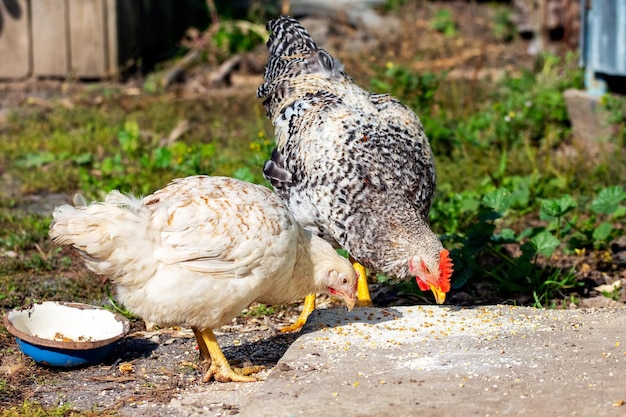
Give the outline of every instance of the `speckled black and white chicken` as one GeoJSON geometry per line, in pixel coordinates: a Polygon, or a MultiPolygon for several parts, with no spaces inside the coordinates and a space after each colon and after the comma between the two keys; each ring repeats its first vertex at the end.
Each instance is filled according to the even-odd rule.
{"type": "Polygon", "coordinates": [[[212,377],[219,381],[255,381],[249,373],[258,372],[258,366],[235,371],[230,367],[211,330],[229,322],[253,301],[269,304],[285,304],[313,292],[323,292],[343,297],[350,308],[354,305],[357,277],[349,261],[338,255],[329,243],[301,228],[280,199],[269,189],[234,179],[221,177],[195,176],[175,180],[166,187],[142,199],[114,191],[108,194],[104,202],[77,206],[63,205],[55,209],[49,233],[55,243],[75,247],[88,268],[95,273],[107,276],[116,286],[118,298],[130,311],[144,319],[162,325],[180,325],[192,327],[203,358],[212,363],[204,378],[206,382],[212,377]]]}
{"type": "MultiPolygon", "coordinates": [[[[389,95],[371,93],[356,85],[344,71],[342,64],[326,51],[318,47],[301,24],[291,17],[284,16],[267,23],[270,34],[268,42],[269,57],[265,72],[265,81],[258,89],[257,96],[262,99],[268,116],[275,126],[276,146],[271,159],[265,163],[264,174],[304,228],[347,250],[353,259],[374,271],[398,278],[415,277],[421,289],[433,291],[437,303],[443,303],[450,286],[452,264],[447,251],[429,225],[429,212],[433,199],[436,181],[433,155],[419,118],[411,110],[389,95]]],[[[359,300],[369,301],[364,269],[359,268],[359,300]]]]}

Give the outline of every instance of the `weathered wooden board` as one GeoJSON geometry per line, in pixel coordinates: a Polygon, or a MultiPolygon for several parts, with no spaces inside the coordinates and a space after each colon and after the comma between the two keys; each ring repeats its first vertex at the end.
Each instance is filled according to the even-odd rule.
{"type": "Polygon", "coordinates": [[[189,26],[203,27],[207,20],[205,0],[152,0],[148,1],[122,0],[0,0],[0,80],[14,80],[27,78],[31,76],[79,79],[101,79],[119,76],[121,71],[139,63],[150,69],[152,64],[169,57],[189,26]]]}
{"type": "Polygon", "coordinates": [[[33,45],[33,74],[39,76],[64,77],[68,75],[70,58],[69,53],[69,28],[67,19],[68,13],[68,0],[58,0],[54,2],[48,1],[35,1],[31,3],[31,10],[33,45]]]}
{"type": "Polygon", "coordinates": [[[71,72],[82,78],[100,78],[109,73],[109,66],[107,53],[108,47],[105,0],[81,0],[69,2],[69,25],[71,34],[70,41],[71,72]]]}
{"type": "Polygon", "coordinates": [[[11,1],[0,1],[0,78],[18,79],[30,76],[32,69],[30,47],[30,31],[28,18],[29,14],[29,2],[26,0],[15,0],[11,1]]]}

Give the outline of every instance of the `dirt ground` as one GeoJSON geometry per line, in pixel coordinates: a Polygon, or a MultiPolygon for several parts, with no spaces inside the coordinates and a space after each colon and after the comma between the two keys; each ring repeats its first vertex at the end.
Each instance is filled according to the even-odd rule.
{"type": "MultiPolygon", "coordinates": [[[[38,366],[28,359],[16,354],[14,358],[3,358],[2,372],[29,376],[18,381],[22,398],[50,407],[71,403],[73,408],[79,410],[117,410],[123,407],[138,407],[147,403],[164,405],[183,392],[190,389],[218,392],[224,388],[223,384],[212,382],[206,384],[202,382],[202,371],[195,339],[190,329],[169,328],[152,331],[135,330],[119,342],[111,356],[102,364],[84,368],[60,370],[38,366]]],[[[262,319],[253,318],[249,319],[241,318],[234,323],[215,332],[226,356],[233,364],[248,365],[262,365],[267,369],[258,374],[262,379],[296,339],[298,334],[279,334],[262,319]]],[[[233,411],[233,405],[217,402],[206,406],[233,411]]],[[[246,389],[245,384],[229,384],[231,389],[246,389]]]]}
{"type": "MultiPolygon", "coordinates": [[[[201,386],[202,371],[200,367],[196,343],[191,330],[170,328],[147,332],[142,323],[136,322],[130,334],[120,342],[111,358],[101,365],[72,370],[57,370],[38,366],[19,352],[12,338],[0,331],[0,345],[8,354],[1,358],[0,371],[9,383],[0,402],[0,407],[19,405],[26,399],[49,407],[69,402],[78,410],[117,410],[125,404],[167,404],[180,393],[201,386]]],[[[519,38],[507,44],[496,42],[490,35],[490,8],[482,3],[454,1],[422,4],[401,15],[393,15],[387,23],[398,22],[402,30],[381,30],[374,33],[367,33],[337,20],[320,32],[321,44],[341,58],[352,76],[359,82],[372,76],[374,65],[383,65],[387,61],[411,62],[414,71],[430,71],[448,70],[451,77],[496,77],[506,72],[531,67],[533,60],[527,55],[529,41],[519,38]],[[428,31],[429,23],[442,4],[452,10],[461,35],[452,42],[443,36],[415,36],[428,31]],[[415,60],[415,51],[420,51],[419,59],[415,60]]],[[[227,358],[234,363],[262,365],[268,369],[259,375],[265,376],[299,335],[277,333],[275,328],[293,321],[299,312],[296,304],[264,317],[239,317],[231,324],[215,332],[227,358]]],[[[170,87],[179,95],[215,94],[224,96],[239,88],[257,88],[248,81],[260,79],[259,64],[266,57],[262,47],[258,52],[247,57],[248,64],[232,75],[230,85],[218,87],[210,84],[211,68],[193,68],[185,73],[184,82],[170,87]]],[[[54,81],[29,80],[25,82],[0,85],[0,123],[8,112],[29,100],[45,102],[49,97],[83,92],[85,86],[54,81]]],[[[428,300],[402,295],[382,286],[372,285],[375,305],[427,304],[428,300]]],[[[589,291],[582,302],[583,306],[608,307],[621,304],[589,291]]],[[[217,401],[205,407],[217,415],[238,414],[237,404],[217,401]]],[[[590,264],[588,289],[603,281],[602,273],[593,269],[598,262],[591,258],[576,261],[590,264]]],[[[224,389],[223,384],[210,382],[200,389],[218,392],[224,389]]],[[[452,303],[473,303],[462,292],[452,296],[452,303]]],[[[142,81],[130,79],[123,84],[122,88],[135,88],[142,81]]],[[[342,308],[326,299],[322,299],[323,307],[342,308]]],[[[235,390],[245,390],[245,384],[228,384],[235,390]]],[[[486,289],[481,303],[490,303],[489,293],[486,289]]],[[[623,251],[626,255],[626,242],[623,251]]]]}

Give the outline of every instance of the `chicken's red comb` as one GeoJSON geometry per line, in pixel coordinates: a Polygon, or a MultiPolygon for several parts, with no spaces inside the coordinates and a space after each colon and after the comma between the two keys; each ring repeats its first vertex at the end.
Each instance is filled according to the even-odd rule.
{"type": "Polygon", "coordinates": [[[449,251],[443,248],[440,252],[439,270],[440,272],[439,280],[441,291],[448,292],[450,289],[450,278],[452,274],[453,270],[453,263],[449,255],[449,251]]]}

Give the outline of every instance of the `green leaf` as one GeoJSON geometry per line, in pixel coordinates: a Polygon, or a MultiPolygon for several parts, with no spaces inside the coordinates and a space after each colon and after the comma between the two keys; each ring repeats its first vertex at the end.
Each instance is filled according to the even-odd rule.
{"type": "Polygon", "coordinates": [[[595,228],[592,235],[595,242],[600,243],[607,243],[611,236],[613,229],[613,225],[607,222],[603,222],[595,228]]]}
{"type": "Polygon", "coordinates": [[[570,211],[577,207],[577,203],[568,193],[557,199],[551,199],[543,200],[540,209],[540,219],[545,220],[549,220],[561,217],[570,211]]]}
{"type": "Polygon", "coordinates": [[[90,152],[84,152],[74,157],[73,160],[76,164],[81,165],[91,164],[94,159],[94,155],[90,152]]]}
{"type": "Polygon", "coordinates": [[[530,199],[530,189],[532,181],[532,176],[527,176],[523,177],[519,176],[510,177],[504,178],[502,182],[507,188],[511,190],[511,206],[524,209],[528,208],[530,199]]]}
{"type": "Polygon", "coordinates": [[[550,257],[556,248],[560,245],[560,241],[551,233],[547,231],[543,231],[538,234],[529,240],[536,246],[536,248],[538,253],[543,255],[547,257],[550,257]]]}
{"type": "Polygon", "coordinates": [[[547,200],[542,201],[540,209],[540,219],[545,220],[549,220],[558,216],[560,212],[560,208],[558,202],[553,199],[547,200]]]}
{"type": "Polygon", "coordinates": [[[233,177],[240,180],[249,182],[253,182],[254,180],[254,175],[250,169],[250,168],[245,166],[239,168],[233,173],[233,177]]]}
{"type": "Polygon", "coordinates": [[[515,231],[509,228],[503,228],[500,234],[494,234],[492,238],[492,241],[503,243],[515,242],[517,237],[515,231]]]}
{"type": "Polygon", "coordinates": [[[482,199],[482,203],[489,208],[493,209],[496,213],[502,214],[509,208],[512,200],[510,191],[502,188],[497,189],[487,193],[482,199]]]}
{"type": "Polygon", "coordinates": [[[469,196],[463,195],[460,204],[460,211],[463,212],[472,212],[472,213],[477,211],[480,205],[480,204],[479,200],[469,196]]]}
{"type": "Polygon", "coordinates": [[[617,210],[619,205],[626,197],[626,193],[621,186],[611,186],[601,190],[597,197],[592,201],[590,209],[597,214],[605,214],[609,215],[613,213],[617,210]]]}
{"type": "Polygon", "coordinates": [[[485,223],[504,217],[499,213],[495,211],[494,210],[481,208],[479,211],[479,215],[478,216],[479,222],[485,223]]]}
{"type": "Polygon", "coordinates": [[[565,214],[578,206],[577,202],[573,199],[571,195],[567,194],[566,194],[557,200],[562,214],[561,215],[565,214]]]}
{"type": "Polygon", "coordinates": [[[626,216],[626,206],[619,206],[613,213],[613,219],[617,219],[626,216]]]}
{"type": "Polygon", "coordinates": [[[553,188],[560,190],[566,190],[569,188],[569,184],[566,178],[564,177],[559,177],[555,178],[552,178],[547,181],[547,184],[552,188],[553,188]]]}
{"type": "Polygon", "coordinates": [[[160,168],[165,169],[171,166],[172,160],[172,152],[166,147],[159,147],[155,149],[154,154],[155,163],[156,167],[160,168]]]}
{"type": "Polygon", "coordinates": [[[126,121],[122,130],[118,134],[118,140],[123,151],[131,155],[133,155],[137,153],[139,149],[140,145],[139,139],[140,135],[139,125],[133,121],[126,121]]]}
{"type": "Polygon", "coordinates": [[[17,166],[25,168],[37,168],[55,161],[56,157],[53,153],[49,152],[40,152],[34,153],[30,152],[16,162],[17,166]]]}

